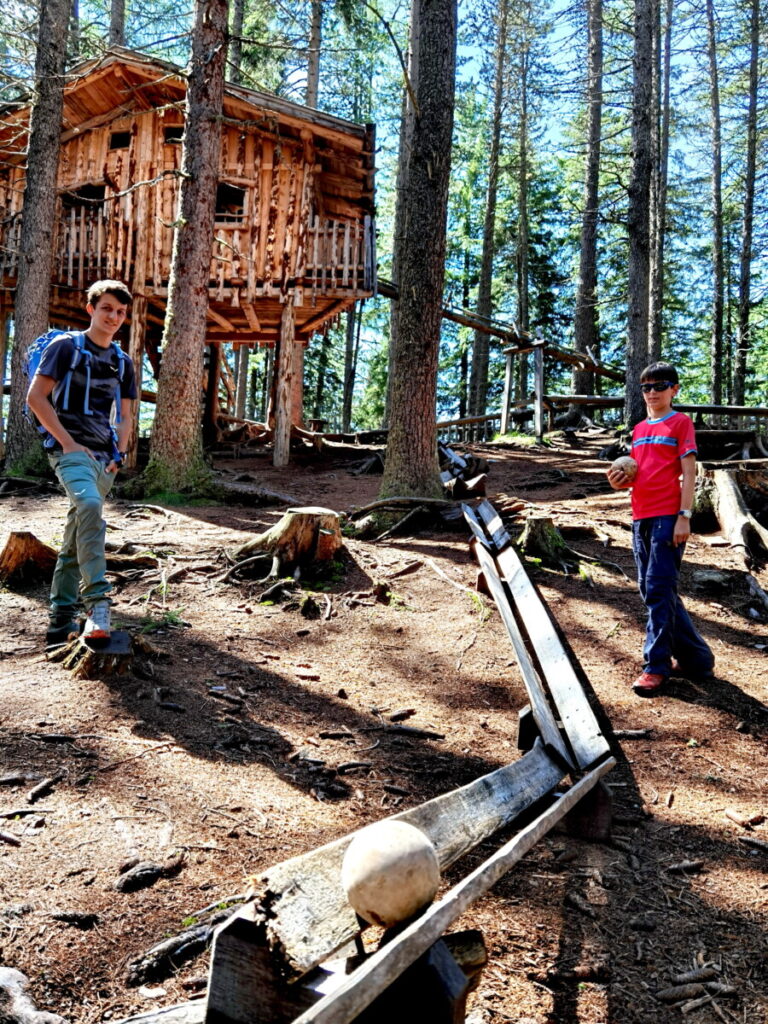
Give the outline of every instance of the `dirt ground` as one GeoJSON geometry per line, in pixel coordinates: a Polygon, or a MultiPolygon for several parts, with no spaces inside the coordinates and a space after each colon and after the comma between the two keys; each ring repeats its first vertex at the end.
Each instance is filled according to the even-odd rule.
{"type": "MultiPolygon", "coordinates": [[[[260,604],[257,580],[216,581],[227,566],[223,554],[279,519],[282,509],[235,506],[148,507],[117,499],[107,507],[108,540],[154,553],[161,567],[125,568],[114,574],[116,623],[145,636],[168,655],[140,674],[81,681],[43,655],[47,587],[41,583],[0,589],[0,737],[0,829],[19,843],[0,841],[0,962],[26,973],[36,1005],[83,1024],[114,1019],[191,998],[208,966],[205,952],[162,980],[129,985],[129,965],[152,945],[207,917],[209,909],[244,890],[247,875],[471,780],[517,758],[517,711],[527,701],[508,637],[493,606],[468,594],[477,577],[464,529],[438,530],[380,541],[347,540],[341,569],[313,579],[288,603],[260,604]],[[183,851],[183,865],[138,892],[118,892],[113,886],[126,860],[165,862],[183,851]],[[375,728],[400,709],[414,710],[407,724],[442,733],[443,741],[384,735],[375,728]],[[394,598],[386,605],[366,595],[378,581],[387,583],[394,598]],[[48,793],[29,803],[29,790],[51,776],[58,779],[48,793]],[[338,766],[363,759],[371,768],[339,773],[338,766]],[[299,607],[305,593],[314,596],[315,610],[299,607]],[[321,736],[346,729],[352,739],[321,736]]],[[[768,1021],[768,849],[748,846],[743,838],[768,839],[768,753],[768,621],[751,610],[740,557],[711,534],[694,534],[686,555],[682,589],[693,618],[715,649],[717,679],[711,683],[673,681],[664,697],[639,700],[628,686],[640,668],[643,616],[633,579],[627,496],[609,490],[595,439],[581,436],[543,448],[485,445],[473,450],[490,459],[489,498],[500,507],[514,495],[551,514],[573,548],[621,567],[584,561],[571,573],[531,565],[530,572],[589,679],[593,699],[620,763],[606,778],[614,799],[614,838],[605,844],[581,841],[560,830],[553,832],[458,923],[484,931],[490,960],[468,1010],[471,1024],[647,1024],[685,1019],[696,1024],[768,1021]],[[731,991],[682,1015],[655,996],[676,975],[710,963],[731,991]],[[621,730],[644,730],[641,738],[616,738],[621,730]],[[676,872],[684,861],[700,861],[699,870],[676,872]],[[758,823],[741,826],[726,811],[758,823]]],[[[308,504],[344,511],[375,499],[380,478],[349,473],[366,452],[338,447],[275,471],[265,455],[220,466],[308,504]]],[[[22,528],[55,545],[62,532],[66,501],[54,492],[44,498],[11,496],[0,500],[3,533],[22,528]]],[[[452,867],[444,883],[452,885],[500,845],[496,836],[452,867]]]]}

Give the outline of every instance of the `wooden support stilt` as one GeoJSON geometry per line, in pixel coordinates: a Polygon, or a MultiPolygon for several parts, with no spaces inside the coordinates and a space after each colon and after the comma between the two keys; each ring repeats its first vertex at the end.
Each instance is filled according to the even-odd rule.
{"type": "Polygon", "coordinates": [[[205,443],[210,443],[217,438],[217,420],[219,409],[219,399],[218,394],[219,386],[221,354],[220,345],[212,342],[209,346],[209,360],[205,398],[205,406],[203,424],[203,438],[205,443]]]}
{"type": "Polygon", "coordinates": [[[304,387],[304,364],[306,348],[303,341],[298,340],[294,343],[293,364],[293,375],[291,401],[291,424],[300,428],[304,427],[303,409],[304,387]]]}
{"type": "MultiPolygon", "coordinates": [[[[141,396],[142,386],[142,376],[147,317],[147,299],[142,295],[135,295],[131,307],[131,315],[130,332],[128,344],[128,353],[133,363],[135,375],[137,395],[141,396]]],[[[137,451],[139,427],[140,400],[137,400],[134,411],[132,427],[128,445],[128,455],[126,462],[127,468],[135,468],[137,463],[137,451]]]]}
{"type": "Polygon", "coordinates": [[[275,416],[273,462],[274,467],[284,467],[288,465],[289,455],[291,420],[291,401],[293,381],[293,368],[295,323],[293,298],[289,296],[282,311],[279,349],[276,356],[274,418],[275,416]]]}
{"type": "Polygon", "coordinates": [[[248,371],[251,348],[247,345],[241,345],[237,350],[236,375],[236,383],[235,416],[241,419],[245,418],[246,402],[249,379],[248,371]]]}

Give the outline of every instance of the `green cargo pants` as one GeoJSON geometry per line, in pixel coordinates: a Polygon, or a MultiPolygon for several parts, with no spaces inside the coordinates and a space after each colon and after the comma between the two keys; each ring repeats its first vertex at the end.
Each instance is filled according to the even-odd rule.
{"type": "Polygon", "coordinates": [[[106,464],[83,451],[49,455],[49,460],[70,501],[62,543],[54,573],[50,596],[52,614],[74,613],[80,600],[88,610],[97,601],[106,599],[111,587],[106,578],[105,538],[106,524],[103,518],[103,503],[114,482],[116,473],[106,473],[106,464]]]}

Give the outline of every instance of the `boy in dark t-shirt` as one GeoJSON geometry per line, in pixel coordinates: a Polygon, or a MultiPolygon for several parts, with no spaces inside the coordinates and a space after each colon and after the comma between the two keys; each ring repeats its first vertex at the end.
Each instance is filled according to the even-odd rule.
{"type": "Polygon", "coordinates": [[[673,408],[672,403],[680,388],[677,370],[669,363],[653,363],[642,372],[640,383],[647,409],[647,418],[634,427],[631,452],[639,467],[634,480],[612,467],[607,473],[609,482],[614,489],[632,488],[633,552],[637,567],[639,589],[648,614],[644,652],[644,670],[633,684],[634,693],[645,697],[654,696],[662,689],[672,671],[688,676],[701,678],[711,675],[714,665],[712,651],[696,630],[678,594],[678,580],[685,544],[689,537],[695,486],[695,466],[696,444],[694,426],[689,417],[673,408]]]}
{"type": "Polygon", "coordinates": [[[84,337],[84,350],[71,372],[66,409],[63,394],[72,363],[75,344],[70,335],[64,335],[46,347],[28,391],[27,404],[47,433],[44,442],[52,468],[70,500],[63,540],[55,569],[51,591],[51,617],[46,639],[49,644],[62,642],[78,630],[77,613],[80,599],[87,612],[83,635],[88,640],[105,642],[111,636],[109,586],[106,579],[104,502],[126,453],[132,427],[133,403],[137,395],[134,369],[129,356],[117,354],[112,340],[126,318],[131,296],[124,283],[105,279],[89,287],[86,309],[92,319],[84,337]],[[112,410],[116,405],[120,413],[115,430],[111,424],[112,410]]]}

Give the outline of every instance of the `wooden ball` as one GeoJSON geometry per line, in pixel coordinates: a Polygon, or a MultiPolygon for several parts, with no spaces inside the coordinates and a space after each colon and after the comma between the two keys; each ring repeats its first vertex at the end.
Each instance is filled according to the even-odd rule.
{"type": "Polygon", "coordinates": [[[611,468],[624,473],[628,479],[632,480],[636,477],[638,469],[638,465],[635,459],[629,456],[621,456],[613,461],[611,468]]]}
{"type": "Polygon", "coordinates": [[[401,821],[387,820],[366,827],[352,840],[344,856],[341,872],[341,881],[350,904],[356,912],[368,922],[388,928],[409,918],[433,899],[440,883],[439,863],[434,845],[420,829],[401,821]]]}

